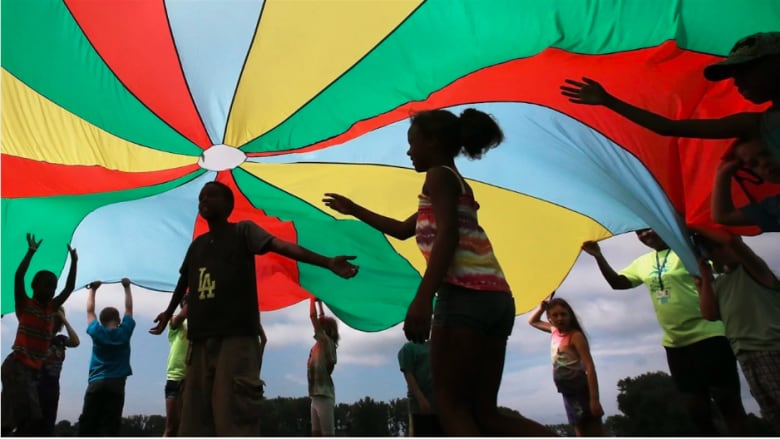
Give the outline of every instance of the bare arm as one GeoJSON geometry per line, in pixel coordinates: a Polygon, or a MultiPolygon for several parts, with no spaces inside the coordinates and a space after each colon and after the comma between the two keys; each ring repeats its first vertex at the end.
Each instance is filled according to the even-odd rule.
{"type": "Polygon", "coordinates": [[[572,336],[572,344],[586,371],[589,391],[590,403],[590,409],[593,416],[600,417],[604,413],[600,403],[598,381],[594,363],[590,351],[588,342],[582,332],[576,331],[572,336]]]}
{"type": "Polygon", "coordinates": [[[186,276],[181,275],[173,292],[167,309],[157,316],[153,322],[158,324],[149,330],[149,333],[157,335],[161,334],[164,330],[173,314],[177,306],[178,306],[187,290],[187,281],[186,276]]]}
{"type": "Polygon", "coordinates": [[[125,301],[125,310],[124,315],[132,317],[133,313],[133,301],[132,297],[131,284],[129,278],[124,278],[120,281],[124,289],[125,301]]]}
{"type": "Polygon", "coordinates": [[[22,260],[15,274],[14,285],[15,311],[17,318],[20,317],[23,305],[28,298],[25,288],[25,276],[30,264],[32,257],[39,247],[43,240],[35,240],[34,234],[27,233],[26,238],[28,246],[28,250],[22,260]]]}
{"type": "Polygon", "coordinates": [[[351,215],[381,232],[400,240],[404,240],[414,236],[415,232],[416,216],[416,212],[405,220],[401,221],[378,214],[359,205],[348,198],[339,194],[331,193],[326,193],[323,202],[329,207],[345,215],[351,215]]]}
{"type": "Polygon", "coordinates": [[[699,299],[700,311],[704,319],[712,321],[720,320],[719,307],[713,291],[712,284],[713,279],[711,269],[709,263],[703,259],[699,259],[699,265],[700,277],[693,277],[699,294],[699,299]]]}
{"type": "Polygon", "coordinates": [[[726,225],[749,225],[750,221],[743,212],[735,208],[732,197],[731,190],[731,180],[741,164],[736,160],[723,161],[718,168],[714,181],[711,202],[712,220],[718,223],[726,225]]]}
{"type": "Polygon", "coordinates": [[[73,348],[80,346],[80,340],[77,333],[68,321],[65,316],[64,312],[60,312],[61,317],[65,328],[67,333],[68,340],[65,346],[73,348]]]}
{"type": "Polygon", "coordinates": [[[777,277],[764,260],[759,256],[739,237],[735,235],[731,237],[728,243],[738,257],[744,269],[760,284],[768,288],[777,288],[780,283],[777,277]]]}
{"type": "Polygon", "coordinates": [[[593,241],[588,241],[583,244],[582,250],[594,257],[596,261],[600,271],[605,279],[613,289],[629,289],[633,288],[631,281],[625,276],[618,274],[608,263],[602,253],[599,244],[593,241]]]}
{"type": "Polygon", "coordinates": [[[547,305],[547,301],[543,301],[534,313],[530,316],[528,321],[529,325],[535,328],[545,332],[551,333],[552,329],[551,325],[547,322],[540,321],[542,314],[546,311],[547,305]]]}
{"type": "Polygon", "coordinates": [[[588,78],[582,78],[582,81],[568,79],[564,82],[568,85],[561,86],[562,95],[569,97],[571,102],[592,105],[602,105],[637,124],[665,136],[713,139],[744,138],[755,138],[760,136],[760,113],[741,113],[717,119],[692,119],[676,120],[645,110],[623,101],[607,92],[598,82],[588,78]]]}
{"type": "Polygon", "coordinates": [[[348,261],[355,259],[355,256],[345,256],[327,257],[307,249],[294,243],[277,238],[272,238],[268,245],[268,250],[298,261],[318,266],[329,269],[334,273],[344,278],[349,278],[355,275],[359,268],[348,261]]]}
{"type": "Polygon", "coordinates": [[[316,334],[320,329],[319,320],[317,315],[316,304],[317,299],[313,297],[310,300],[310,305],[309,309],[310,321],[311,321],[313,330],[316,334]]]}
{"type": "Polygon", "coordinates": [[[422,414],[428,414],[432,413],[431,405],[421,390],[414,376],[411,372],[405,371],[404,370],[403,374],[407,384],[408,389],[415,399],[419,407],[422,414]]]}
{"type": "Polygon", "coordinates": [[[68,246],[68,251],[70,256],[71,262],[68,275],[65,286],[60,294],[54,298],[53,297],[52,303],[55,309],[59,309],[70,296],[75,289],[75,281],[76,277],[78,256],[76,250],[69,245],[68,246]]]}
{"type": "Polygon", "coordinates": [[[187,318],[188,308],[187,304],[184,304],[180,312],[172,317],[170,321],[170,325],[172,329],[177,329],[182,326],[183,322],[187,318]]]}
{"type": "Polygon", "coordinates": [[[102,283],[99,281],[94,281],[87,285],[87,295],[86,306],[87,322],[88,326],[97,318],[95,312],[95,297],[96,291],[102,283]]]}

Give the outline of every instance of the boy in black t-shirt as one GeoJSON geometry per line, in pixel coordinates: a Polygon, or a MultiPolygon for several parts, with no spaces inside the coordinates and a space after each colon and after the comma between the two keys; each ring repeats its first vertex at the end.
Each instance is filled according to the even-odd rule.
{"type": "Polygon", "coordinates": [[[258,377],[261,355],[257,339],[259,323],[255,268],[255,255],[274,252],[298,261],[330,269],[334,273],[347,279],[357,274],[358,267],[350,263],[354,256],[327,257],[273,236],[251,221],[229,222],[228,218],[234,207],[234,197],[231,189],[222,183],[213,181],[205,184],[199,195],[199,213],[208,223],[209,231],[198,237],[191,243],[180,270],[180,277],[167,309],[154,320],[158,324],[149,331],[154,334],[161,334],[185,292],[189,289],[188,314],[188,335],[191,345],[183,394],[183,404],[178,434],[184,436],[253,436],[259,433],[259,405],[262,399],[262,384],[258,377]]]}

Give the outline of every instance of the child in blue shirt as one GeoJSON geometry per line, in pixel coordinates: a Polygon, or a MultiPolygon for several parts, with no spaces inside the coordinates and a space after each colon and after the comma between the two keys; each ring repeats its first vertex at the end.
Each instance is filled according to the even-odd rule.
{"type": "Polygon", "coordinates": [[[125,308],[124,317],[120,320],[118,309],[108,306],[102,310],[98,319],[95,313],[95,292],[102,282],[96,281],[88,285],[87,312],[87,332],[93,340],[93,348],[89,371],[89,383],[86,391],[82,413],[79,419],[79,436],[118,436],[120,428],[125,395],[125,384],[127,376],[132,374],[130,363],[130,339],[136,324],[132,316],[132,296],[129,278],[123,278],[121,282],[125,292],[125,308]]]}

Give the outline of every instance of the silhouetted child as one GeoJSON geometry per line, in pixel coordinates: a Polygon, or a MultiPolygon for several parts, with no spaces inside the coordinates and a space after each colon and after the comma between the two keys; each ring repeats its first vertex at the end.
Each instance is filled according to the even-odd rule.
{"type": "Polygon", "coordinates": [[[14,289],[15,311],[18,321],[18,327],[12,351],[2,364],[2,394],[1,409],[2,435],[35,435],[42,420],[42,414],[37,382],[40,371],[49,353],[54,315],[74,290],[77,265],[77,251],[68,245],[71,263],[64,289],[57,297],[53,297],[59,280],[52,271],[42,270],[36,273],[31,283],[33,294],[32,299],[28,297],[25,288],[25,276],[33,255],[38,249],[42,240],[36,241],[34,235],[28,233],[26,237],[28,249],[15,274],[14,289]]]}
{"type": "Polygon", "coordinates": [[[335,419],[334,415],[335,401],[335,387],[331,376],[337,361],[337,350],[339,338],[337,321],[332,317],[325,316],[321,301],[311,298],[310,303],[310,318],[314,332],[315,343],[311,349],[307,363],[307,370],[308,392],[311,399],[311,414],[312,436],[335,436],[335,419]],[[319,306],[319,317],[315,306],[315,301],[319,306]]]}
{"type": "Polygon", "coordinates": [[[38,383],[39,395],[43,418],[38,435],[43,436],[52,436],[57,418],[58,406],[60,394],[60,377],[65,357],[65,349],[79,346],[80,340],[77,333],[66,318],[64,306],[54,314],[54,323],[48,356],[43,365],[38,383]],[[64,326],[68,335],[60,334],[64,326]]]}
{"type": "Polygon", "coordinates": [[[434,405],[433,378],[430,359],[430,340],[423,343],[406,342],[398,352],[399,366],[407,384],[407,395],[409,415],[409,436],[426,437],[435,437],[444,436],[434,405]]]}
{"type": "Polygon", "coordinates": [[[232,189],[220,181],[210,181],[204,185],[199,194],[198,213],[208,224],[208,231],[193,240],[180,268],[180,275],[167,309],[158,315],[149,333],[161,334],[186,291],[188,291],[188,337],[190,341],[181,415],[178,434],[182,436],[254,436],[260,433],[260,412],[262,408],[263,386],[259,376],[262,355],[258,341],[260,332],[256,266],[256,254],[276,253],[297,261],[325,268],[344,279],[357,275],[358,267],[350,263],[354,256],[327,257],[291,242],[276,237],[251,221],[228,221],[236,201],[232,189]]]}
{"type": "Polygon", "coordinates": [[[180,419],[182,391],[186,368],[186,354],[189,344],[187,337],[187,308],[185,295],[180,312],[171,318],[168,331],[169,351],[166,376],[166,382],[164,391],[165,395],[166,422],[163,437],[176,436],[180,419]]]}
{"type": "Polygon", "coordinates": [[[780,281],[763,259],[745,244],[739,236],[734,236],[722,231],[708,231],[702,235],[698,236],[707,258],[711,260],[718,275],[713,280],[712,269],[705,259],[700,260],[701,277],[697,283],[702,315],[708,320],[723,320],[726,335],[739,362],[751,392],[760,408],[762,417],[772,425],[775,434],[780,435],[780,319],[780,281]]]}
{"type": "Polygon", "coordinates": [[[496,403],[506,354],[506,343],[514,325],[515,305],[511,290],[485,231],[479,224],[477,212],[479,206],[469,185],[455,166],[455,158],[462,154],[476,160],[503,141],[503,133],[491,115],[469,107],[458,116],[447,110],[423,111],[414,115],[407,136],[409,147],[407,153],[416,171],[425,174],[425,181],[418,196],[418,209],[404,220],[392,219],[371,211],[338,194],[326,193],[324,203],[338,212],[355,217],[383,233],[402,240],[414,237],[428,264],[414,298],[408,308],[403,328],[408,340],[421,343],[430,338],[435,400],[440,422],[448,435],[540,436],[554,433],[530,419],[499,411],[496,403]],[[434,295],[437,304],[433,310],[434,295]]]}
{"type": "MultiPolygon", "coordinates": [[[[755,145],[764,145],[749,154],[736,155],[739,163],[730,163],[727,168],[735,170],[744,164],[758,174],[761,161],[772,155],[775,161],[780,160],[780,79],[780,31],[753,34],[740,40],[733,47],[726,60],[706,67],[703,74],[708,80],[717,81],[732,78],[740,94],[754,104],[771,103],[770,107],[764,112],[744,112],[716,119],[692,119],[674,120],[631,105],[610,94],[597,82],[585,77],[580,81],[567,79],[561,91],[571,102],[592,105],[603,105],[632,121],[659,134],[667,136],[710,139],[720,139],[737,138],[755,145]]],[[[775,210],[771,213],[775,218],[768,230],[763,222],[755,223],[765,231],[779,231],[777,199],[772,202],[775,210]]],[[[713,221],[723,220],[722,214],[713,214],[713,221]]],[[[748,214],[740,224],[750,219],[748,214]]]]}
{"type": "Polygon", "coordinates": [[[551,353],[553,368],[553,380],[563,399],[568,421],[574,427],[577,436],[605,436],[601,419],[604,413],[600,403],[597,377],[587,338],[571,306],[563,299],[555,298],[548,301],[544,301],[528,321],[530,325],[542,331],[551,333],[551,353]],[[539,319],[546,310],[549,323],[539,319]]]}
{"type": "Polygon", "coordinates": [[[79,420],[79,436],[119,436],[125,395],[126,378],[132,374],[130,363],[131,348],[130,341],[136,323],[132,316],[133,312],[133,302],[129,279],[124,277],[121,281],[124,291],[124,316],[120,319],[119,311],[111,306],[101,310],[99,320],[95,313],[95,294],[101,282],[95,281],[87,285],[88,293],[86,305],[88,327],[87,332],[93,340],[93,347],[89,370],[89,383],[85,394],[83,410],[79,420]]]}

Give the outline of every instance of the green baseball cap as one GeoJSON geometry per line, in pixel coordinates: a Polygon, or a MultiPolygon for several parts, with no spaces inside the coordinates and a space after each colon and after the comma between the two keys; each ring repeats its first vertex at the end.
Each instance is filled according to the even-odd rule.
{"type": "Polygon", "coordinates": [[[704,74],[705,78],[711,81],[718,81],[732,77],[736,66],[759,59],[766,56],[780,54],[780,32],[764,32],[754,34],[741,39],[736,43],[725,60],[718,63],[707,66],[704,70],[704,74]]]}

